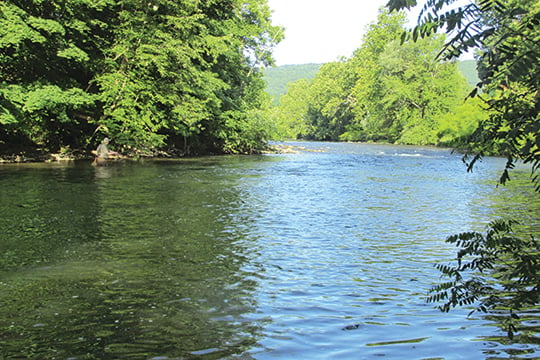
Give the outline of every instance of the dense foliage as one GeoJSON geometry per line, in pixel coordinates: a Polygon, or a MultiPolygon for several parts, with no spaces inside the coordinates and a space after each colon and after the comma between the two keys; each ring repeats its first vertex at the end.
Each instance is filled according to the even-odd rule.
{"type": "MultiPolygon", "coordinates": [[[[316,75],[320,68],[324,64],[297,64],[293,65],[286,65],[264,68],[264,79],[266,83],[266,92],[271,96],[273,105],[279,105],[281,96],[287,93],[290,84],[303,79],[308,80],[312,80],[316,75]]],[[[458,67],[461,73],[466,79],[470,86],[475,86],[479,81],[475,60],[463,60],[458,62],[458,67]]]]}
{"type": "MultiPolygon", "coordinates": [[[[520,159],[532,164],[533,173],[537,173],[540,167],[540,141],[538,137],[540,126],[539,112],[540,106],[540,80],[539,74],[540,43],[538,37],[540,26],[540,2],[532,0],[511,0],[503,2],[492,0],[479,0],[445,13],[444,6],[453,4],[455,0],[431,0],[426,2],[424,9],[420,16],[420,22],[413,32],[413,38],[429,36],[439,28],[445,28],[451,38],[441,50],[440,57],[450,59],[477,48],[477,56],[480,63],[480,81],[471,95],[483,99],[489,110],[490,115],[481,125],[472,140],[470,151],[474,156],[472,163],[486,154],[495,152],[505,154],[508,158],[507,170],[512,168],[515,160],[520,159]]],[[[399,9],[416,5],[416,0],[393,0],[389,2],[390,9],[399,9]]],[[[501,178],[501,182],[507,181],[508,174],[506,170],[501,178]]]]}
{"type": "Polygon", "coordinates": [[[515,221],[496,220],[491,223],[485,234],[478,232],[466,232],[451,236],[446,241],[459,247],[455,263],[449,265],[445,264],[437,264],[436,266],[448,280],[432,288],[428,301],[433,302],[445,301],[439,308],[447,313],[452,307],[474,305],[476,311],[485,312],[492,310],[509,310],[510,316],[503,322],[511,339],[518,328],[519,310],[533,307],[540,302],[540,273],[539,269],[540,243],[533,237],[522,238],[514,234],[513,229],[515,221]]]}
{"type": "Polygon", "coordinates": [[[473,132],[482,115],[481,111],[473,111],[473,117],[466,114],[473,108],[478,109],[478,103],[463,103],[470,87],[459,70],[457,61],[441,61],[435,57],[444,43],[444,38],[438,34],[415,41],[400,42],[400,38],[405,29],[405,16],[401,13],[388,13],[382,9],[376,23],[370,25],[361,45],[351,58],[323,65],[313,80],[308,83],[304,81],[290,86],[286,95],[282,97],[277,113],[281,136],[321,140],[376,141],[410,144],[451,144],[473,132]]]}
{"type": "MultiPolygon", "coordinates": [[[[455,0],[430,0],[425,3],[418,26],[411,32],[414,39],[429,36],[441,27],[451,36],[439,54],[445,58],[454,58],[477,47],[477,57],[481,65],[480,80],[476,88],[470,95],[485,102],[489,116],[480,122],[479,127],[469,139],[468,165],[471,170],[476,161],[493,152],[504,154],[508,159],[499,181],[503,184],[511,178],[509,172],[519,160],[531,165],[532,179],[538,192],[540,188],[540,100],[539,60],[540,56],[540,3],[535,0],[477,0],[456,9],[444,8],[453,4],[455,0]]],[[[458,247],[457,264],[437,266],[449,280],[433,288],[430,301],[445,301],[441,308],[446,311],[455,306],[477,304],[477,309],[484,312],[507,311],[509,315],[506,329],[511,338],[518,329],[514,323],[519,319],[518,313],[538,304],[540,297],[540,255],[537,237],[537,224],[532,224],[527,231],[517,234],[513,232],[514,221],[495,220],[484,235],[476,232],[464,233],[450,237],[448,241],[458,247]]],[[[416,0],[391,0],[388,5],[392,9],[399,9],[416,5],[416,0]]]]}
{"type": "Polygon", "coordinates": [[[272,63],[270,48],[280,39],[281,32],[270,24],[270,11],[265,0],[205,0],[193,1],[189,0],[145,2],[130,0],[68,0],[59,2],[50,0],[7,0],[0,3],[0,145],[11,146],[21,144],[55,152],[69,147],[78,149],[96,145],[101,137],[108,136],[125,151],[144,153],[170,148],[181,149],[183,153],[212,151],[247,152],[261,146],[267,132],[256,113],[268,100],[263,94],[264,83],[258,67],[272,63]]]}

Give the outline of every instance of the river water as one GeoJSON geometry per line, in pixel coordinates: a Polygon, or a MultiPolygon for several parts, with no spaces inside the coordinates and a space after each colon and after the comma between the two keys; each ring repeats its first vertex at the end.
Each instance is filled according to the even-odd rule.
{"type": "Polygon", "coordinates": [[[207,157],[192,159],[116,163],[106,167],[92,167],[89,163],[4,165],[0,169],[0,359],[498,359],[540,358],[540,339],[536,334],[540,316],[527,320],[532,331],[509,342],[497,323],[469,313],[469,308],[443,313],[425,301],[429,288],[440,279],[434,264],[451,260],[456,251],[444,241],[447,236],[464,231],[484,231],[487,223],[498,216],[519,217],[531,225],[522,229],[538,237],[540,202],[528,183],[526,168],[516,170],[516,178],[509,187],[496,188],[496,179],[505,161],[490,157],[468,174],[458,155],[444,149],[356,144],[294,143],[304,149],[296,154],[207,157]]]}

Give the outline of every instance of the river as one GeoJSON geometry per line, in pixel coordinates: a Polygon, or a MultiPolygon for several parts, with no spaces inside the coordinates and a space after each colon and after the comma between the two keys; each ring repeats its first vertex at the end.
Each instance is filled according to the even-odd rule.
{"type": "MultiPolygon", "coordinates": [[[[518,167],[511,185],[497,188],[496,181],[505,160],[488,157],[470,174],[457,155],[445,149],[341,143],[293,143],[303,150],[293,154],[205,157],[176,160],[150,160],[116,163],[106,167],[92,167],[89,162],[4,165],[0,169],[0,359],[511,359],[540,358],[540,338],[535,334],[509,341],[497,324],[461,308],[444,314],[425,301],[427,292],[441,277],[434,264],[451,260],[456,252],[444,239],[460,231],[484,231],[488,222],[499,216],[518,217],[532,225],[523,229],[538,237],[540,204],[527,179],[528,169],[518,167]]],[[[538,327],[540,317],[533,317],[528,324],[538,327]]]]}

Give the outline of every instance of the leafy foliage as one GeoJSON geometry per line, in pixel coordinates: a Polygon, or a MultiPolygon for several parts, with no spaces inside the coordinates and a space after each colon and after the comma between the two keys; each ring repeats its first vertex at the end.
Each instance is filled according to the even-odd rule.
{"type": "Polygon", "coordinates": [[[442,115],[437,119],[438,123],[438,129],[437,136],[440,145],[463,149],[469,147],[470,136],[476,131],[478,124],[485,120],[488,114],[482,101],[477,98],[469,98],[465,101],[461,102],[447,113],[442,115]]]}
{"type": "Polygon", "coordinates": [[[306,138],[311,132],[307,117],[309,106],[310,82],[305,79],[301,79],[289,84],[287,91],[281,98],[279,107],[274,108],[273,116],[276,120],[276,137],[281,138],[306,138]]]}
{"type": "MultiPolygon", "coordinates": [[[[444,58],[454,58],[473,49],[478,49],[477,56],[480,63],[480,80],[471,96],[480,96],[488,106],[490,116],[481,123],[475,134],[471,137],[467,160],[471,169],[477,161],[487,154],[501,153],[507,156],[508,162],[499,181],[504,184],[509,178],[509,172],[513,167],[516,160],[523,160],[532,165],[532,170],[537,189],[540,189],[540,149],[539,131],[540,87],[539,69],[540,45],[538,38],[540,31],[540,4],[533,0],[512,0],[503,2],[495,0],[479,0],[458,8],[446,11],[443,7],[453,4],[452,0],[430,0],[425,3],[419,22],[410,36],[414,38],[429,36],[440,28],[444,28],[451,38],[441,50],[440,56],[444,58]]],[[[388,5],[390,9],[399,9],[415,5],[416,1],[403,2],[391,0],[388,5]]]]}
{"type": "Polygon", "coordinates": [[[278,110],[279,128],[290,137],[324,140],[375,141],[410,144],[437,144],[454,140],[469,134],[476,125],[464,126],[458,130],[471,131],[467,134],[446,131],[440,119],[462,103],[468,90],[468,85],[454,62],[436,60],[436,55],[443,42],[443,38],[435,35],[417,42],[409,41],[403,44],[396,40],[404,31],[405,21],[404,14],[381,11],[377,22],[370,25],[360,48],[356,50],[352,58],[323,65],[313,80],[289,87],[289,93],[284,96],[278,110]]]}
{"type": "Polygon", "coordinates": [[[308,114],[307,115],[309,130],[306,138],[321,140],[337,140],[345,131],[352,118],[352,114],[351,110],[353,99],[349,95],[350,90],[354,85],[355,79],[354,70],[345,62],[335,62],[324,64],[310,86],[308,114]]]}
{"type": "MultiPolygon", "coordinates": [[[[165,1],[145,3],[129,0],[120,2],[105,0],[97,2],[90,0],[55,2],[47,0],[11,0],[0,3],[0,73],[3,80],[0,84],[0,141],[13,143],[22,140],[53,152],[64,146],[83,147],[96,143],[98,134],[109,136],[125,150],[144,154],[171,147],[188,152],[238,150],[230,147],[224,133],[236,138],[239,132],[251,137],[253,131],[244,131],[237,124],[244,124],[247,128],[267,126],[244,115],[260,106],[264,99],[262,74],[258,67],[272,63],[270,48],[282,38],[280,29],[271,25],[269,8],[265,0],[189,1],[165,1]],[[234,126],[228,128],[232,115],[234,126]]],[[[262,138],[258,135],[245,141],[260,142],[262,138]]],[[[261,128],[254,133],[265,133],[261,128]]]]}
{"type": "Polygon", "coordinates": [[[475,311],[487,312],[494,310],[502,310],[509,311],[510,315],[507,325],[508,336],[512,337],[517,330],[513,320],[519,319],[518,312],[523,309],[537,304],[540,299],[540,243],[532,237],[528,238],[521,238],[514,235],[511,226],[516,225],[515,221],[508,221],[498,220],[491,223],[486,233],[470,232],[453,235],[446,240],[458,248],[457,257],[454,264],[437,264],[436,268],[449,280],[434,287],[430,290],[431,295],[427,300],[431,302],[445,301],[439,308],[446,313],[455,306],[469,306],[475,304],[475,311]]]}

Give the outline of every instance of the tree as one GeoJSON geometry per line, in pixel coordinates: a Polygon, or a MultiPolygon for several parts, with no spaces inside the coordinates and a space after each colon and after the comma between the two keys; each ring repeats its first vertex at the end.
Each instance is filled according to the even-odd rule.
{"type": "Polygon", "coordinates": [[[288,138],[290,139],[305,138],[312,132],[309,128],[307,117],[309,105],[310,82],[304,78],[288,84],[286,93],[281,97],[279,107],[275,107],[275,115],[277,122],[278,131],[277,136],[280,138],[288,138]]]}
{"type": "Polygon", "coordinates": [[[468,98],[464,101],[460,102],[456,107],[447,113],[442,115],[437,119],[438,123],[438,128],[437,137],[440,145],[462,149],[469,146],[469,139],[478,127],[479,123],[487,118],[487,112],[481,100],[476,98],[468,98]]]}
{"type": "MultiPolygon", "coordinates": [[[[540,2],[531,0],[511,0],[504,2],[493,0],[479,0],[456,9],[444,10],[444,6],[452,5],[453,0],[429,0],[425,4],[418,24],[410,34],[414,39],[427,36],[444,27],[451,38],[441,50],[440,56],[444,58],[454,58],[478,46],[477,56],[480,63],[480,82],[470,96],[476,96],[484,100],[488,108],[488,117],[481,122],[473,135],[466,158],[470,171],[476,162],[486,154],[495,151],[508,157],[499,182],[503,184],[510,179],[509,173],[518,159],[531,164],[532,180],[539,192],[540,146],[539,89],[540,81],[539,74],[540,43],[537,38],[540,31],[540,2]]],[[[439,270],[452,280],[432,288],[431,301],[446,301],[440,309],[447,311],[454,306],[477,304],[477,310],[484,311],[507,310],[508,314],[507,333],[512,337],[516,329],[514,322],[518,317],[517,313],[525,307],[538,304],[540,295],[539,246],[533,234],[518,236],[512,232],[514,220],[506,221],[499,220],[493,222],[485,235],[474,232],[452,236],[446,241],[457,244],[458,250],[456,265],[438,265],[439,270]]],[[[409,8],[416,4],[416,0],[390,0],[387,6],[391,9],[409,8]]]]}
{"type": "Polygon", "coordinates": [[[0,4],[0,73],[2,81],[0,85],[0,141],[20,142],[24,144],[37,144],[51,148],[58,149],[63,143],[77,146],[82,133],[88,132],[92,128],[88,124],[88,118],[94,115],[96,97],[94,92],[85,90],[101,60],[98,55],[106,42],[108,31],[104,14],[96,3],[91,1],[73,2],[64,7],[49,1],[39,2],[22,1],[5,1],[0,4]]]}
{"type": "Polygon", "coordinates": [[[159,149],[178,148],[185,152],[218,151],[244,151],[234,148],[239,136],[253,136],[248,142],[260,142],[265,129],[251,130],[264,124],[245,115],[264,104],[262,75],[259,68],[272,62],[270,48],[282,38],[280,29],[271,25],[269,9],[266,0],[188,1],[165,0],[160,2],[67,0],[60,4],[50,0],[10,0],[0,3],[0,69],[2,80],[0,87],[0,141],[13,142],[23,139],[27,143],[53,151],[65,146],[83,147],[96,141],[96,134],[107,135],[126,150],[138,153],[151,153],[159,149]]]}
{"type": "Polygon", "coordinates": [[[300,80],[311,80],[314,78],[322,64],[298,64],[294,65],[285,65],[277,67],[270,67],[265,69],[264,73],[264,77],[266,84],[266,90],[272,98],[272,104],[278,106],[280,102],[281,96],[287,92],[290,83],[300,80]]]}
{"type": "MultiPolygon", "coordinates": [[[[475,162],[494,150],[507,156],[508,161],[500,180],[503,184],[508,178],[508,171],[513,167],[516,160],[522,160],[531,164],[534,181],[540,186],[538,174],[540,167],[540,144],[539,93],[540,79],[537,75],[539,71],[540,43],[537,37],[540,26],[540,4],[533,0],[511,0],[504,2],[493,0],[479,0],[458,8],[446,11],[442,7],[452,5],[455,0],[431,0],[426,2],[419,18],[419,23],[410,34],[414,39],[429,36],[440,28],[445,27],[450,39],[440,51],[440,58],[455,58],[473,49],[477,49],[477,57],[480,64],[480,81],[471,95],[483,97],[490,112],[489,118],[482,122],[471,139],[472,144],[469,150],[471,169],[475,162]]],[[[390,0],[388,6],[390,10],[410,8],[416,4],[416,0],[390,0]]]]}
{"type": "Polygon", "coordinates": [[[397,39],[404,30],[405,22],[404,14],[381,11],[377,23],[370,26],[362,45],[355,53],[351,60],[356,72],[356,82],[352,90],[353,106],[353,119],[348,127],[348,132],[342,137],[348,140],[367,140],[409,144],[437,144],[439,140],[440,124],[438,119],[454,109],[465,97],[467,86],[466,81],[460,73],[455,62],[443,61],[435,58],[435,54],[443,43],[443,38],[435,34],[418,42],[408,41],[401,44],[397,39]]]}
{"type": "Polygon", "coordinates": [[[385,11],[380,11],[376,23],[370,24],[363,39],[362,46],[354,52],[351,62],[356,71],[357,80],[352,92],[355,101],[353,107],[354,119],[348,128],[349,140],[369,140],[376,141],[380,140],[391,141],[396,138],[397,134],[393,134],[393,130],[390,130],[391,126],[385,122],[386,118],[379,113],[378,103],[385,95],[380,83],[380,73],[379,60],[387,45],[403,32],[405,21],[405,14],[396,12],[392,14],[385,11]]]}
{"type": "Polygon", "coordinates": [[[349,96],[350,90],[354,85],[355,81],[353,70],[348,63],[343,61],[324,64],[320,69],[316,76],[311,83],[307,118],[310,132],[307,135],[308,138],[327,141],[331,140],[335,141],[339,140],[340,135],[344,133],[352,118],[352,97],[349,96]]]}
{"type": "MultiPolygon", "coordinates": [[[[296,105],[294,115],[290,110],[291,98],[286,98],[279,108],[290,107],[287,111],[280,111],[282,122],[294,123],[289,128],[299,129],[298,120],[304,121],[303,132],[295,134],[301,137],[318,140],[379,141],[413,144],[438,144],[442,125],[438,120],[459,105],[468,91],[466,82],[459,72],[455,62],[436,60],[435,54],[443,43],[442,37],[435,35],[417,42],[409,41],[403,44],[396,40],[404,30],[405,16],[401,13],[390,13],[381,9],[377,22],[370,25],[360,48],[355,51],[352,58],[323,65],[313,80],[306,85],[301,96],[294,96],[296,105]],[[297,105],[304,100],[303,106],[297,105]]],[[[449,131],[445,133],[447,138],[455,134],[449,131]]],[[[290,89],[298,92],[296,87],[290,89]]]]}
{"type": "Polygon", "coordinates": [[[468,87],[463,76],[459,73],[456,62],[440,61],[435,58],[436,51],[443,43],[441,36],[434,36],[427,39],[423,39],[416,42],[408,42],[400,45],[398,41],[392,41],[386,46],[385,51],[380,57],[379,64],[381,73],[380,86],[386,95],[375,105],[379,107],[378,113],[395,133],[395,142],[407,144],[437,144],[439,140],[437,135],[440,130],[439,118],[455,109],[464,99],[468,87]]]}

